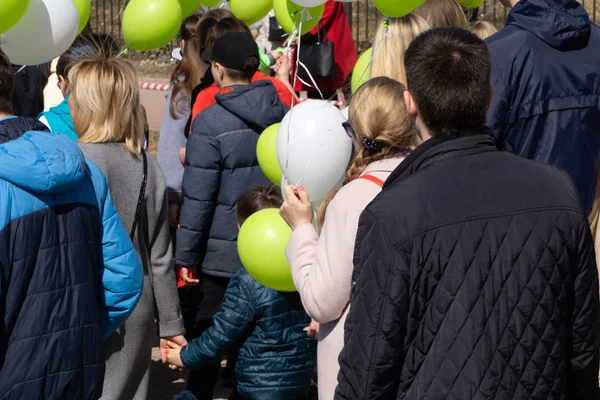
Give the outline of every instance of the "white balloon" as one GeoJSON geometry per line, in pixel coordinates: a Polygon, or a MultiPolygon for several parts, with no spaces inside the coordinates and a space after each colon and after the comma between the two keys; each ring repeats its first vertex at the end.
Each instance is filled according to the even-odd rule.
{"type": "Polygon", "coordinates": [[[300,6],[309,8],[310,7],[314,7],[319,6],[325,3],[326,0],[292,0],[292,2],[300,6]]]}
{"type": "Polygon", "coordinates": [[[346,121],[342,113],[334,106],[324,101],[309,100],[298,105],[288,112],[281,124],[277,138],[277,156],[286,181],[293,185],[302,185],[313,202],[321,202],[335,188],[343,181],[351,157],[352,141],[341,124],[346,121]]]}
{"type": "Polygon", "coordinates": [[[22,65],[35,65],[48,62],[67,51],[77,36],[79,24],[79,14],[73,0],[31,0],[28,10],[20,21],[0,37],[0,42],[3,50],[13,64],[22,65]]]}
{"type": "Polygon", "coordinates": [[[344,116],[347,121],[349,118],[349,107],[346,107],[342,109],[341,112],[344,116]]]}

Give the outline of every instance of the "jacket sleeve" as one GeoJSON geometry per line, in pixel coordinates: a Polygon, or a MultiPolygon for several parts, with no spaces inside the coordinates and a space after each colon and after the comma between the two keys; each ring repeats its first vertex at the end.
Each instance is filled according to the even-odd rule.
{"type": "Polygon", "coordinates": [[[169,197],[169,203],[177,203],[181,202],[181,189],[183,173],[184,168],[181,164],[178,153],[180,148],[185,147],[187,140],[185,134],[185,127],[191,112],[189,101],[181,91],[176,101],[176,114],[177,118],[173,118],[170,111],[171,99],[171,92],[169,92],[163,113],[162,121],[158,145],[158,161],[164,174],[167,185],[169,197]]]}
{"type": "Polygon", "coordinates": [[[302,300],[305,310],[314,320],[320,323],[325,323],[339,319],[342,315],[350,300],[350,290],[354,266],[353,261],[353,253],[359,216],[368,203],[366,199],[362,205],[357,197],[352,203],[345,195],[349,192],[340,191],[328,206],[325,222],[320,238],[312,224],[306,224],[299,227],[294,231],[286,248],[286,252],[292,271],[293,280],[302,300]]]}
{"type": "MultiPolygon", "coordinates": [[[[510,93],[510,88],[504,74],[503,66],[492,65],[491,83],[493,91],[492,100],[487,115],[487,125],[490,129],[497,146],[499,149],[503,149],[508,127],[506,122],[508,118],[510,93]]],[[[496,63],[496,58],[492,63],[496,63]]]]}
{"type": "Polygon", "coordinates": [[[177,289],[176,276],[173,261],[172,244],[168,222],[168,202],[165,181],[156,163],[155,174],[157,178],[156,192],[153,197],[148,197],[148,224],[150,236],[150,256],[153,291],[157,311],[158,331],[160,337],[168,337],[183,334],[184,330],[177,289]]]}
{"type": "Polygon", "coordinates": [[[599,331],[600,315],[598,273],[595,263],[594,245],[590,229],[583,220],[579,237],[582,238],[579,245],[579,261],[574,282],[574,303],[572,319],[572,344],[571,371],[576,393],[571,393],[569,397],[585,400],[600,399],[600,390],[598,384],[598,378],[600,343],[599,331]]]}
{"type": "Polygon", "coordinates": [[[213,317],[211,327],[198,338],[193,340],[181,350],[181,358],[184,365],[189,369],[200,368],[225,356],[233,346],[244,337],[254,320],[254,308],[251,295],[239,273],[236,273],[232,278],[226,290],[221,311],[213,317]]]}
{"type": "Polygon", "coordinates": [[[203,116],[199,115],[193,122],[193,131],[188,140],[186,154],[186,163],[183,181],[183,188],[184,200],[180,217],[180,227],[177,231],[176,259],[179,264],[189,267],[201,266],[206,252],[212,220],[216,206],[221,176],[221,159],[220,146],[217,139],[203,131],[206,124],[203,116]]]}
{"type": "Polygon", "coordinates": [[[389,235],[383,231],[381,222],[367,211],[362,214],[357,236],[357,249],[350,310],[345,324],[345,345],[340,356],[340,369],[335,399],[356,399],[367,400],[396,398],[399,385],[400,370],[403,362],[403,344],[406,333],[409,284],[407,274],[403,272],[404,267],[393,246],[386,239],[389,235]]]}
{"type": "Polygon", "coordinates": [[[103,289],[103,298],[104,310],[101,321],[103,332],[105,338],[121,326],[133,311],[138,302],[142,292],[144,275],[141,261],[128,235],[114,206],[106,180],[96,166],[96,181],[99,188],[97,192],[103,228],[102,242],[103,268],[100,272],[103,289]]]}

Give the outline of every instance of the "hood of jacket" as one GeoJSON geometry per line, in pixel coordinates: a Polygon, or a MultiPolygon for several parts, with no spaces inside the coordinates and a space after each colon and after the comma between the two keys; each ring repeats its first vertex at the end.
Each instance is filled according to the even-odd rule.
{"type": "Polygon", "coordinates": [[[517,3],[508,16],[507,25],[514,25],[531,32],[553,48],[564,50],[581,48],[586,46],[590,36],[592,24],[584,7],[575,0],[522,0],[517,3]]]}
{"type": "Polygon", "coordinates": [[[220,93],[215,96],[217,103],[231,113],[243,121],[249,126],[257,131],[261,131],[272,125],[281,121],[281,116],[285,114],[288,110],[281,102],[275,88],[271,82],[267,81],[260,81],[247,85],[236,85],[222,89],[220,93]]]}
{"type": "Polygon", "coordinates": [[[7,126],[14,120],[14,127],[19,126],[24,127],[28,124],[23,124],[23,118],[0,121],[0,178],[30,192],[42,194],[57,194],[71,189],[84,177],[86,165],[84,156],[76,143],[63,134],[38,131],[29,131],[25,132],[11,131],[15,139],[8,141],[3,141],[3,134],[7,134],[7,126]]]}
{"type": "Polygon", "coordinates": [[[59,105],[51,108],[46,112],[40,114],[45,116],[53,132],[59,132],[65,134],[74,140],[79,139],[75,132],[72,118],[68,102],[69,101],[70,93],[59,105]]]}

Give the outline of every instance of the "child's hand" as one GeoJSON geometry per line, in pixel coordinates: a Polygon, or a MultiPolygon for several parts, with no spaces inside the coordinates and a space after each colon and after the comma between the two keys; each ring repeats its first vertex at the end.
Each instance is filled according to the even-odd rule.
{"type": "Polygon", "coordinates": [[[168,347],[167,354],[167,359],[168,363],[173,365],[179,368],[184,368],[184,366],[181,360],[180,354],[182,346],[176,343],[169,341],[167,343],[168,347]]]}
{"type": "Polygon", "coordinates": [[[278,50],[274,50],[270,52],[274,60],[278,60],[282,55],[282,52],[281,52],[278,50]]]}
{"type": "Polygon", "coordinates": [[[289,80],[291,72],[292,66],[292,59],[286,56],[283,56],[277,59],[276,68],[276,74],[278,79],[283,80],[289,80]]]}
{"type": "Polygon", "coordinates": [[[313,320],[311,320],[311,322],[309,326],[303,329],[306,333],[307,331],[307,335],[312,338],[318,339],[318,336],[320,324],[317,322],[313,320]]]}

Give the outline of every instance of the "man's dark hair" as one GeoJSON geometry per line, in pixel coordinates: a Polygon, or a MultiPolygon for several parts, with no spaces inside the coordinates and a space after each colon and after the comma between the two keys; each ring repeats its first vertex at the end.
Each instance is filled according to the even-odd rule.
{"type": "Polygon", "coordinates": [[[258,69],[259,65],[259,61],[258,57],[251,56],[246,59],[244,66],[244,70],[242,71],[224,67],[225,72],[230,79],[235,82],[244,82],[251,83],[252,79],[256,73],[258,69]]]}
{"type": "Polygon", "coordinates": [[[481,128],[485,125],[490,93],[491,57],[486,44],[474,34],[464,29],[452,27],[431,29],[425,32],[412,41],[405,54],[405,63],[408,91],[412,94],[424,122],[434,135],[441,133],[448,133],[454,135],[460,130],[481,128]]]}
{"type": "Polygon", "coordinates": [[[240,226],[253,214],[261,210],[269,208],[280,208],[283,203],[282,195],[279,189],[273,185],[257,186],[237,200],[235,208],[238,225],[240,226]]]}
{"type": "Polygon", "coordinates": [[[0,48],[0,113],[7,114],[13,114],[12,98],[15,87],[15,82],[12,65],[6,55],[5,55],[0,48]]]}

